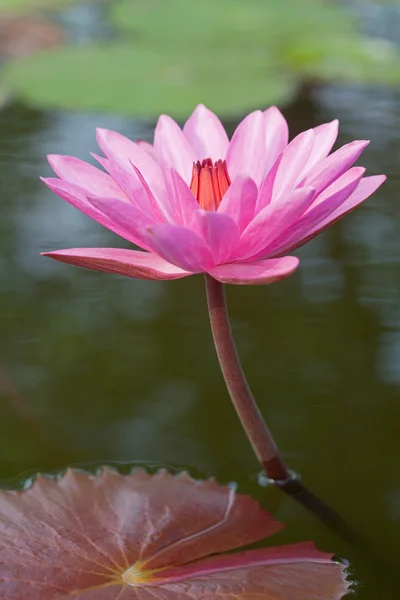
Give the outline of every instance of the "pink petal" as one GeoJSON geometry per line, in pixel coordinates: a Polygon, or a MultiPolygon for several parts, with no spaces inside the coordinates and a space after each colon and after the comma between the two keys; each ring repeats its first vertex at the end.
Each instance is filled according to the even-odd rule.
{"type": "Polygon", "coordinates": [[[251,178],[239,177],[234,180],[222,199],[221,203],[218,208],[218,213],[227,215],[236,222],[239,228],[240,232],[242,232],[254,216],[254,212],[257,199],[257,187],[255,183],[251,178]]]}
{"type": "Polygon", "coordinates": [[[106,226],[105,222],[109,223],[109,220],[98,210],[94,208],[87,198],[87,191],[74,184],[55,178],[42,178],[41,179],[47,186],[50,190],[73,206],[77,208],[82,212],[97,221],[106,226]],[[97,219],[103,219],[103,222],[97,219]]]}
{"type": "Polygon", "coordinates": [[[116,163],[108,159],[92,154],[93,156],[113,178],[121,187],[129,198],[132,204],[156,220],[162,222],[166,221],[175,223],[175,213],[174,209],[171,205],[171,195],[167,187],[168,176],[164,168],[160,173],[160,178],[152,189],[137,167],[132,162],[130,165],[130,172],[116,163]]]}
{"type": "Polygon", "coordinates": [[[342,147],[318,164],[308,172],[301,185],[314,187],[319,194],[334,181],[349,169],[358,158],[370,141],[361,140],[352,142],[342,147]]]}
{"type": "Polygon", "coordinates": [[[343,191],[349,195],[352,193],[365,173],[366,169],[363,167],[352,167],[343,174],[332,183],[321,193],[317,195],[308,211],[309,212],[313,211],[315,207],[331,198],[336,194],[343,191]]]}
{"type": "MultiPolygon", "coordinates": [[[[140,180],[135,173],[130,174],[123,168],[119,164],[114,162],[109,159],[102,157],[92,153],[92,155],[99,163],[111,176],[123,191],[126,196],[132,204],[153,218],[155,217],[153,209],[145,190],[140,180]]],[[[111,197],[116,197],[118,196],[113,196],[110,194],[111,197]]]]}
{"type": "Polygon", "coordinates": [[[136,143],[140,148],[146,152],[157,162],[157,154],[154,148],[153,144],[150,143],[144,140],[137,140],[136,143]]]}
{"type": "Polygon", "coordinates": [[[264,248],[266,244],[271,245],[277,238],[281,238],[283,232],[303,214],[312,203],[316,191],[312,188],[297,188],[288,193],[284,202],[272,203],[268,205],[256,215],[241,236],[240,245],[238,251],[240,258],[249,258],[256,255],[264,248]]]}
{"type": "Polygon", "coordinates": [[[304,169],[303,174],[306,174],[312,168],[322,160],[326,158],[331,150],[337,138],[338,132],[338,127],[339,123],[338,120],[333,120],[332,122],[323,124],[313,129],[315,137],[314,146],[304,169]]]}
{"type": "Polygon", "coordinates": [[[255,214],[256,214],[271,202],[273,193],[274,185],[277,173],[282,159],[283,153],[278,155],[278,156],[274,164],[270,170],[261,185],[256,204],[255,210],[255,214]]]}
{"type": "Polygon", "coordinates": [[[203,272],[212,267],[214,263],[212,255],[203,238],[199,235],[189,229],[167,224],[159,224],[145,228],[142,232],[143,239],[153,251],[161,256],[167,261],[187,271],[194,273],[203,272]]]}
{"type": "Polygon", "coordinates": [[[362,179],[353,193],[337,208],[324,220],[323,220],[310,232],[312,236],[315,236],[328,226],[355,208],[370,196],[383,184],[386,179],[386,175],[377,175],[368,177],[362,179]]]}
{"type": "MultiPolygon", "coordinates": [[[[273,190],[273,197],[272,202],[277,202],[285,198],[285,194],[293,187],[301,174],[310,156],[314,143],[315,135],[311,129],[301,133],[292,140],[282,153],[282,157],[275,179],[273,190]]],[[[315,187],[310,184],[306,184],[310,187],[315,187]]]]}
{"type": "Polygon", "coordinates": [[[277,107],[273,106],[264,111],[265,135],[265,143],[266,147],[265,162],[265,172],[269,171],[275,162],[277,157],[284,149],[288,143],[288,137],[289,133],[288,129],[288,125],[284,117],[277,107]]]}
{"type": "MultiPolygon", "coordinates": [[[[50,178],[48,179],[42,178],[42,180],[53,192],[91,218],[115,233],[137,245],[148,250],[147,245],[143,243],[141,237],[134,235],[133,231],[128,231],[124,222],[121,227],[101,211],[99,207],[94,206],[91,201],[87,198],[85,190],[62,180],[50,178]]],[[[117,199],[111,200],[134,212],[141,223],[145,222],[147,224],[152,222],[142,213],[138,209],[127,203],[117,199]]],[[[104,200],[104,204],[107,204],[108,200],[104,200]]],[[[97,197],[95,201],[101,201],[97,197]]]]}
{"type": "Polygon", "coordinates": [[[128,202],[128,199],[118,184],[107,174],[93,166],[83,161],[71,156],[55,155],[48,155],[48,160],[51,167],[59,178],[82,188],[92,195],[107,196],[115,197],[128,202]]]}
{"type": "Polygon", "coordinates": [[[165,220],[168,220],[168,214],[171,210],[169,202],[164,202],[168,196],[167,194],[163,194],[161,203],[155,196],[153,192],[147,182],[144,178],[142,174],[136,166],[132,162],[132,167],[144,190],[149,201],[149,203],[153,211],[153,215],[156,220],[160,222],[165,222],[165,220]]]}
{"type": "Polygon", "coordinates": [[[221,122],[217,116],[203,105],[199,104],[196,108],[183,127],[183,133],[196,153],[197,159],[201,161],[206,158],[211,158],[214,162],[220,159],[225,160],[227,150],[229,145],[229,140],[225,130],[221,122]]]}
{"type": "Polygon", "coordinates": [[[262,285],[272,283],[286,277],[295,271],[299,263],[298,257],[286,256],[282,258],[243,263],[234,263],[217,266],[211,269],[208,269],[208,273],[217,280],[223,283],[242,285],[262,285]]]}
{"type": "Polygon", "coordinates": [[[202,236],[211,252],[213,259],[213,264],[220,264],[234,259],[236,250],[239,242],[240,234],[237,224],[227,215],[218,212],[210,211],[198,210],[193,215],[193,226],[198,234],[202,236]]]}
{"type": "Polygon", "coordinates": [[[327,219],[331,220],[330,215],[343,204],[356,189],[366,169],[359,167],[354,167],[346,173],[329,188],[329,193],[324,193],[324,198],[320,203],[318,197],[309,210],[292,225],[288,228],[277,238],[273,242],[268,244],[257,256],[261,257],[279,255],[288,252],[301,245],[310,238],[312,232],[316,227],[319,231],[319,224],[327,219]]]}
{"type": "Polygon", "coordinates": [[[162,280],[177,279],[191,275],[192,274],[179,268],[165,261],[160,257],[151,253],[132,250],[105,248],[74,248],[64,250],[42,253],[43,256],[47,256],[61,262],[72,264],[77,266],[100,271],[119,274],[125,276],[142,279],[162,280]]]}
{"type": "Polygon", "coordinates": [[[228,149],[226,158],[229,173],[232,180],[238,176],[250,177],[259,185],[266,173],[265,164],[266,155],[265,140],[265,120],[262,111],[256,111],[251,113],[239,124],[234,133],[228,149]]]}
{"type": "Polygon", "coordinates": [[[164,162],[179,173],[186,183],[190,184],[192,173],[193,163],[197,161],[197,157],[189,142],[178,125],[173,119],[166,115],[162,115],[159,119],[155,130],[154,143],[154,147],[156,152],[164,162]]]}
{"type": "Polygon", "coordinates": [[[143,229],[156,223],[156,221],[145,214],[136,207],[130,204],[124,203],[117,199],[110,198],[88,197],[89,202],[105,216],[109,219],[112,229],[127,240],[144,248],[142,234],[143,229]]]}
{"type": "MultiPolygon", "coordinates": [[[[136,176],[132,168],[132,163],[139,170],[157,197],[163,192],[163,186],[162,169],[149,153],[140,146],[119,133],[109,130],[97,128],[96,138],[99,146],[107,158],[120,167],[126,170],[128,175],[132,177],[132,185],[135,185],[136,176]]],[[[138,181],[137,185],[141,187],[138,181]]]]}

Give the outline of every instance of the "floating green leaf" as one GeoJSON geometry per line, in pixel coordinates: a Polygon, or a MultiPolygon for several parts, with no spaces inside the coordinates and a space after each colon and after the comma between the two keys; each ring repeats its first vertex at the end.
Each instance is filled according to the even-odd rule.
{"type": "Polygon", "coordinates": [[[31,12],[42,9],[57,9],[61,8],[65,5],[69,4],[74,0],[0,0],[0,15],[3,13],[12,13],[14,14],[20,12],[31,12]]]}
{"type": "Polygon", "coordinates": [[[303,79],[323,81],[332,80],[356,83],[367,83],[391,85],[398,85],[400,81],[400,55],[393,45],[383,40],[375,39],[356,40],[358,39],[328,37],[323,40],[311,36],[307,39],[304,39],[303,43],[282,48],[282,56],[291,66],[298,76],[303,79]]]}
{"type": "Polygon", "coordinates": [[[237,56],[228,51],[218,53],[218,62],[214,61],[211,50],[206,57],[190,51],[190,47],[186,53],[169,51],[124,42],[101,45],[66,47],[6,65],[3,72],[4,82],[23,98],[42,106],[60,108],[107,111],[112,110],[128,115],[157,116],[161,111],[177,116],[186,116],[199,102],[203,102],[224,115],[236,114],[244,109],[283,102],[292,95],[296,81],[273,69],[268,56],[262,48],[252,46],[237,56]]]}
{"type": "Polygon", "coordinates": [[[216,52],[228,48],[238,57],[249,44],[257,44],[276,66],[304,79],[329,81],[336,80],[359,82],[396,84],[400,82],[400,56],[395,46],[383,40],[366,38],[358,32],[356,21],[346,9],[326,0],[245,0],[204,0],[192,4],[189,11],[186,0],[120,0],[111,9],[110,14],[114,23],[125,31],[147,40],[152,44],[167,47],[196,50],[201,53],[212,48],[216,52]]]}
{"type": "MultiPolygon", "coordinates": [[[[353,33],[354,25],[348,13],[334,5],[320,0],[240,0],[206,0],[191,3],[189,10],[187,0],[119,0],[110,9],[110,17],[116,25],[126,31],[166,44],[190,43],[190,46],[206,43],[219,47],[228,45],[233,48],[242,43],[246,44],[257,42],[267,45],[282,39],[282,34],[302,32],[312,33],[317,30],[323,34],[331,34],[332,29],[343,33],[353,33]]],[[[290,43],[290,38],[284,38],[284,43],[290,43]]]]}
{"type": "Polygon", "coordinates": [[[11,90],[32,103],[46,107],[73,109],[112,111],[134,116],[154,117],[163,111],[178,117],[188,115],[196,104],[203,102],[224,116],[234,115],[256,107],[288,101],[295,93],[300,82],[346,81],[396,85],[400,83],[400,56],[394,45],[382,40],[365,38],[357,32],[356,23],[344,8],[323,0],[204,0],[188,4],[187,0],[121,0],[110,6],[110,18],[124,32],[124,39],[105,44],[64,48],[7,65],[3,74],[4,82],[11,90]]]}

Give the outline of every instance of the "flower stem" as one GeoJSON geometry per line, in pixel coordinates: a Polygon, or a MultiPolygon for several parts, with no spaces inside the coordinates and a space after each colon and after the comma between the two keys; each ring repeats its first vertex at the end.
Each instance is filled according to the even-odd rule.
{"type": "Polygon", "coordinates": [[[280,454],[276,444],[264,420],[250,389],[241,365],[236,348],[232,333],[226,305],[224,286],[206,273],[206,289],[210,321],[215,347],[224,379],[232,401],[244,429],[255,453],[264,470],[270,479],[284,481],[290,479],[291,475],[280,454]]]}
{"type": "Polygon", "coordinates": [[[353,526],[343,519],[337,512],[305,486],[299,477],[288,469],[265,422],[249,387],[238,356],[232,333],[226,304],[224,286],[206,273],[206,289],[209,314],[212,333],[217,354],[224,379],[232,401],[245,432],[261,465],[271,482],[281,489],[319,519],[330,529],[347,542],[371,555],[375,555],[372,548],[353,526]]]}

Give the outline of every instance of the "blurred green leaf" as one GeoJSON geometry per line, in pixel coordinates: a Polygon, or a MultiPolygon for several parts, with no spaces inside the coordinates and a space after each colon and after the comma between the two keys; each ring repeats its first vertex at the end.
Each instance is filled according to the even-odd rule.
{"type": "Polygon", "coordinates": [[[2,13],[6,13],[32,12],[41,9],[57,9],[61,8],[65,5],[70,4],[73,0],[0,0],[0,16],[2,13]]]}
{"type": "Polygon", "coordinates": [[[349,38],[337,38],[325,39],[323,44],[319,39],[310,38],[301,44],[288,46],[282,50],[287,62],[300,77],[310,80],[329,81],[342,81],[354,83],[368,83],[392,85],[397,85],[400,81],[400,57],[394,46],[383,40],[372,39],[356,40],[349,38]]]}
{"type": "Polygon", "coordinates": [[[244,109],[284,102],[293,94],[296,81],[274,70],[262,48],[252,47],[237,57],[229,51],[219,53],[219,61],[214,61],[211,51],[207,57],[189,51],[185,53],[164,51],[160,48],[148,48],[142,44],[135,46],[129,43],[112,43],[102,45],[65,47],[51,52],[44,52],[23,60],[10,63],[3,68],[4,82],[22,97],[42,106],[85,110],[114,111],[129,115],[156,116],[162,111],[179,117],[188,114],[198,102],[203,102],[215,110],[225,115],[236,114],[244,109]]]}
{"type": "Polygon", "coordinates": [[[120,0],[110,8],[111,18],[116,25],[137,38],[146,39],[153,44],[176,48],[195,50],[202,54],[207,49],[213,48],[218,59],[220,50],[229,48],[238,57],[249,44],[258,44],[277,66],[293,76],[308,80],[343,81],[396,84],[400,82],[400,55],[395,45],[383,40],[366,38],[358,32],[356,20],[342,5],[324,0],[204,0],[192,3],[188,11],[187,0],[120,0]]]}
{"type": "Polygon", "coordinates": [[[380,5],[396,5],[400,6],[400,0],[364,0],[364,4],[380,5]]]}
{"type": "Polygon", "coordinates": [[[8,64],[3,71],[3,80],[13,92],[40,106],[93,110],[109,110],[131,115],[150,117],[166,112],[183,118],[200,102],[227,116],[272,103],[283,103],[292,97],[302,82],[346,81],[396,85],[400,83],[400,55],[394,45],[383,40],[368,38],[358,33],[355,21],[341,5],[325,0],[205,0],[190,3],[186,0],[119,0],[109,8],[110,19],[124,34],[122,39],[107,44],[66,48],[8,64]]]}
{"type": "MultiPolygon", "coordinates": [[[[239,45],[258,42],[267,45],[275,43],[290,33],[319,31],[321,35],[331,34],[333,27],[342,34],[354,32],[354,28],[351,16],[340,8],[323,0],[217,0],[203,0],[191,3],[188,10],[188,0],[119,0],[110,7],[110,16],[115,25],[137,37],[150,39],[164,45],[188,44],[192,47],[212,44],[215,48],[228,46],[235,48],[239,45]]],[[[285,37],[285,42],[291,41],[285,37]]]]}

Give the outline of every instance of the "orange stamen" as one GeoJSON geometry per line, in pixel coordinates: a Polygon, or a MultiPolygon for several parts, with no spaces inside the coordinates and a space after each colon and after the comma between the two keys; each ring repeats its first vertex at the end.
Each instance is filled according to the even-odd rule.
{"type": "Polygon", "coordinates": [[[196,198],[201,208],[205,210],[216,210],[218,207],[231,182],[229,176],[227,168],[226,161],[218,160],[213,164],[211,159],[207,158],[202,161],[193,164],[192,178],[190,188],[193,194],[196,198]]]}

